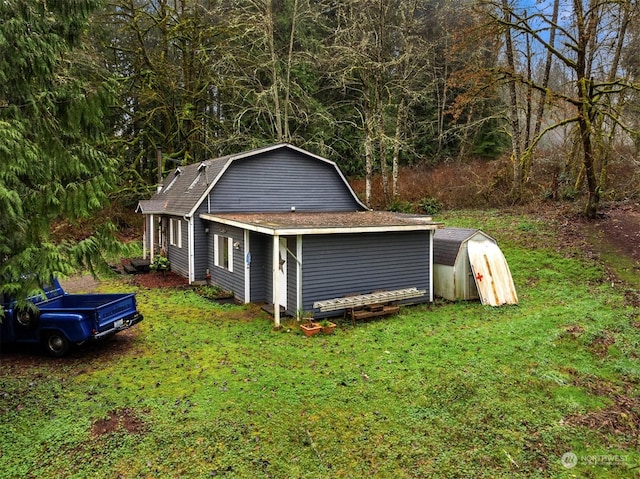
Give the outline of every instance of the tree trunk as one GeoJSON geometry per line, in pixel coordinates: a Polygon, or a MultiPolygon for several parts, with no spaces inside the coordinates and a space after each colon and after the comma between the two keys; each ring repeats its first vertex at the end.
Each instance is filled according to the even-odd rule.
{"type": "Polygon", "coordinates": [[[372,115],[370,103],[367,99],[370,98],[369,89],[365,83],[363,88],[365,101],[364,102],[363,120],[364,134],[365,164],[365,202],[366,206],[370,207],[371,203],[373,172],[373,142],[372,133],[375,129],[375,127],[372,123],[372,115]]]}
{"type": "Polygon", "coordinates": [[[553,55],[552,51],[555,47],[555,41],[559,9],[559,0],[554,0],[551,24],[549,35],[549,42],[550,48],[547,49],[543,78],[541,86],[542,88],[540,95],[533,136],[535,139],[540,134],[547,98],[548,97],[547,90],[550,78],[553,55]]]}
{"type": "Polygon", "coordinates": [[[289,110],[291,83],[291,73],[293,58],[293,50],[298,13],[298,0],[294,0],[292,16],[292,22],[289,40],[288,54],[287,59],[285,89],[284,109],[283,114],[283,124],[284,128],[283,139],[286,143],[291,141],[291,137],[289,129],[289,110]]]}
{"type": "Polygon", "coordinates": [[[280,92],[278,69],[278,60],[275,48],[274,30],[275,30],[273,11],[273,5],[272,0],[265,0],[265,6],[267,37],[271,58],[271,66],[272,84],[271,88],[274,105],[274,116],[276,139],[277,142],[281,142],[283,139],[282,116],[279,96],[280,92]]]}
{"type": "Polygon", "coordinates": [[[372,183],[373,171],[373,152],[371,134],[370,136],[369,128],[365,127],[365,138],[364,142],[365,152],[365,203],[369,208],[371,204],[372,183]]]}
{"type": "Polygon", "coordinates": [[[377,122],[377,135],[379,147],[379,155],[381,172],[383,193],[385,204],[387,203],[390,196],[389,193],[389,177],[386,153],[386,137],[384,129],[384,117],[382,109],[379,107],[377,122]]]}
{"type": "Polygon", "coordinates": [[[405,98],[402,97],[398,106],[396,121],[396,125],[394,141],[394,145],[392,169],[392,201],[396,201],[399,195],[398,188],[399,158],[401,147],[403,141],[405,107],[405,98]]]}
{"type": "MultiPolygon", "coordinates": [[[[518,106],[516,84],[515,79],[510,79],[508,83],[510,102],[510,112],[512,148],[513,176],[513,194],[515,199],[519,200],[521,196],[521,165],[520,161],[521,157],[521,136],[518,115],[518,106]]],[[[507,26],[505,30],[505,45],[508,68],[515,78],[515,62],[511,27],[507,26]]],[[[511,11],[507,0],[502,0],[502,4],[504,20],[508,25],[511,21],[511,11]]]]}

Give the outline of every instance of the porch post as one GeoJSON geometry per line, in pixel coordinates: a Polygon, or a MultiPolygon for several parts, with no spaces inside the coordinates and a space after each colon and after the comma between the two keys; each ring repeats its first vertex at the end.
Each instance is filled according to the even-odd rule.
{"type": "Polygon", "coordinates": [[[150,256],[150,260],[153,261],[154,257],[154,244],[155,240],[154,235],[155,230],[154,219],[154,215],[152,214],[150,215],[149,216],[149,244],[150,256]]]}
{"type": "Polygon", "coordinates": [[[296,310],[298,315],[297,319],[300,320],[300,315],[303,307],[302,288],[302,247],[303,235],[297,235],[296,244],[296,260],[297,265],[296,270],[296,310]]]}
{"type": "Polygon", "coordinates": [[[274,318],[274,326],[278,329],[280,326],[280,307],[279,300],[280,296],[279,293],[281,285],[279,283],[279,262],[280,258],[279,253],[279,235],[275,234],[273,238],[272,266],[273,276],[272,280],[273,286],[273,296],[274,318]]]}

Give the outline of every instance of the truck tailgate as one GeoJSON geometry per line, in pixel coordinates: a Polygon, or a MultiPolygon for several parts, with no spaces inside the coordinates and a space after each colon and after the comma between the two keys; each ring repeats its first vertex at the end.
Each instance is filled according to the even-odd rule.
{"type": "Polygon", "coordinates": [[[120,320],[126,319],[136,314],[136,300],[134,294],[128,294],[124,295],[113,295],[118,297],[115,297],[108,303],[100,305],[97,309],[98,332],[103,332],[114,327],[119,327],[122,323],[120,320]]]}

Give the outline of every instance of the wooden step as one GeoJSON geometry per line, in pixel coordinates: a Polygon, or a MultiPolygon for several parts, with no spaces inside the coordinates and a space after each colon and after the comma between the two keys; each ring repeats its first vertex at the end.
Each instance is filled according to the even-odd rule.
{"type": "Polygon", "coordinates": [[[135,274],[139,272],[133,265],[126,263],[122,265],[124,266],[123,267],[124,271],[129,274],[135,274]]]}
{"type": "Polygon", "coordinates": [[[355,310],[351,311],[350,315],[353,320],[365,319],[374,317],[378,317],[390,315],[399,312],[400,306],[384,306],[383,308],[375,311],[371,311],[366,309],[355,310]]]}

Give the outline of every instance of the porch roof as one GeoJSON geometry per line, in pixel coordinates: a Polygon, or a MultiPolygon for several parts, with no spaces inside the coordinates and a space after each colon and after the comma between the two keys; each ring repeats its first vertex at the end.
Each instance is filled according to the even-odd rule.
{"type": "Polygon", "coordinates": [[[200,218],[247,230],[259,232],[270,235],[299,235],[349,233],[384,232],[399,231],[417,231],[434,230],[442,227],[442,223],[434,222],[431,216],[405,214],[382,211],[354,211],[352,212],[297,212],[275,213],[217,213],[201,214],[200,218]]]}

